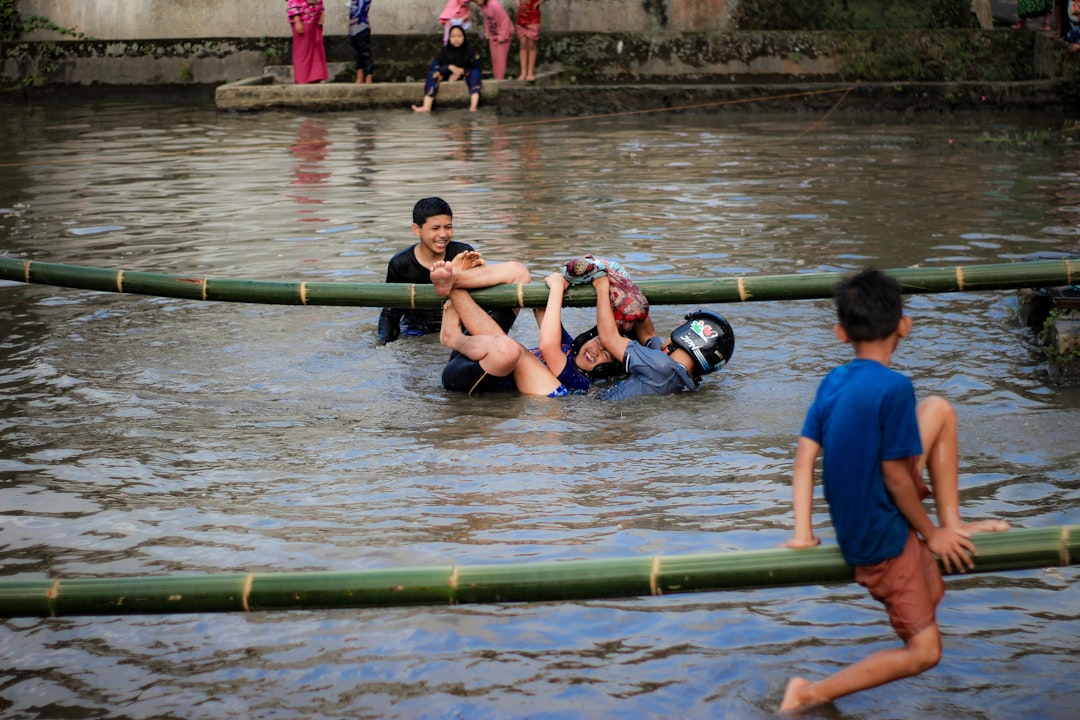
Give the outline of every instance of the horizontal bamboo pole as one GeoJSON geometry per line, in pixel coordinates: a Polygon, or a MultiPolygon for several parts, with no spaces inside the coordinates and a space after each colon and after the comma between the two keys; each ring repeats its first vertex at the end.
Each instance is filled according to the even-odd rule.
{"type": "MultiPolygon", "coordinates": [[[[0,279],[106,292],[128,293],[199,300],[296,305],[312,305],[423,308],[439,307],[443,299],[436,294],[432,285],[370,283],[267,281],[244,279],[217,279],[46,263],[0,256],[0,279]]],[[[827,272],[786,275],[723,277],[677,280],[645,280],[637,283],[652,304],[695,304],[831,298],[834,286],[844,273],[827,272]]],[[[1080,282],[1080,260],[1067,258],[1010,263],[927,268],[903,268],[888,270],[900,282],[905,293],[916,294],[1066,286],[1080,282]]],[[[484,307],[544,307],[549,289],[540,282],[523,285],[506,285],[474,291],[474,298],[484,307]]],[[[592,306],[595,302],[595,292],[590,285],[570,287],[563,303],[568,306],[592,306]]]]}
{"type": "MultiPolygon", "coordinates": [[[[74,579],[0,580],[0,617],[146,614],[286,610],[575,600],[613,598],[852,581],[854,573],[834,545],[800,550],[774,549],[668,556],[637,557],[495,565],[473,565],[351,571],[267,573],[74,579]]],[[[1080,525],[1064,525],[974,535],[977,552],[973,573],[1072,565],[1080,555],[1080,525]]]]}

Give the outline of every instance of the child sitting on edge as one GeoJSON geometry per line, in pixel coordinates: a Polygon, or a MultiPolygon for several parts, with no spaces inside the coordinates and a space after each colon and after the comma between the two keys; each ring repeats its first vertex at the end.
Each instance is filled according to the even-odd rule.
{"type": "Polygon", "coordinates": [[[897,279],[871,268],[844,278],[834,291],[839,322],[834,329],[839,341],[853,345],[856,359],[831,371],[822,381],[802,427],[793,467],[794,537],[784,545],[799,549],[819,544],[811,525],[814,467],[818,454],[823,452],[823,486],[838,543],[846,561],[855,567],[855,579],[885,606],[894,629],[905,644],[900,648],[882,650],[816,683],[796,676],[789,681],[779,711],[796,712],[862,690],[921,673],[935,666],[941,657],[941,641],[935,613],[945,589],[935,553],[949,572],[971,569],[976,548],[969,538],[975,532],[1007,530],[1008,524],[1000,520],[962,524],[959,514],[957,417],[948,400],[933,396],[916,404],[913,385],[906,376],[888,367],[899,340],[910,333],[911,319],[903,314],[901,288],[897,279]],[[938,515],[937,527],[920,502],[930,494],[922,478],[924,468],[928,468],[938,515]]]}

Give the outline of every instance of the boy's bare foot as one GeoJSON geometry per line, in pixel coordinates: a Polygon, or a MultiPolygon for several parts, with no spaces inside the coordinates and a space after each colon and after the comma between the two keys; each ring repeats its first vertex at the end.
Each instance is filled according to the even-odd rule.
{"type": "Polygon", "coordinates": [[[974,522],[962,523],[961,528],[970,534],[990,532],[1000,532],[1007,531],[1010,527],[1008,523],[1002,520],[989,519],[974,522]]]}
{"type": "Polygon", "coordinates": [[[454,285],[454,276],[452,264],[446,261],[441,260],[435,262],[432,266],[430,273],[430,278],[435,288],[436,294],[443,297],[448,297],[454,285]]]}
{"type": "Polygon", "coordinates": [[[530,75],[525,78],[526,83],[527,82],[531,82],[535,81],[535,77],[532,75],[530,75]]]}
{"type": "Polygon", "coordinates": [[[813,692],[813,683],[801,677],[795,677],[789,680],[781,705],[777,712],[785,715],[794,714],[823,703],[823,701],[816,697],[813,692]]]}
{"type": "Polygon", "coordinates": [[[486,264],[480,252],[473,250],[460,253],[454,257],[451,263],[454,272],[458,272],[480,266],[486,264]]]}
{"type": "Polygon", "coordinates": [[[430,112],[430,108],[416,105],[411,105],[413,112],[430,112]]]}

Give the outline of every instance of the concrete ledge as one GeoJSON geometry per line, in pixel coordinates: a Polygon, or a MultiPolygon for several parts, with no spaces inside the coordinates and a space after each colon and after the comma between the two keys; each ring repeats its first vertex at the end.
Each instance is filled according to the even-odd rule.
{"type": "MultiPolygon", "coordinates": [[[[420,82],[359,84],[330,82],[298,85],[290,82],[281,82],[276,75],[267,74],[219,86],[215,92],[215,103],[218,110],[249,112],[282,109],[324,111],[390,108],[407,108],[422,101],[424,84],[420,82]]],[[[469,107],[468,87],[463,82],[445,83],[440,89],[434,107],[469,107]]],[[[501,84],[508,81],[489,81],[483,82],[481,90],[481,105],[497,103],[501,84]]]]}

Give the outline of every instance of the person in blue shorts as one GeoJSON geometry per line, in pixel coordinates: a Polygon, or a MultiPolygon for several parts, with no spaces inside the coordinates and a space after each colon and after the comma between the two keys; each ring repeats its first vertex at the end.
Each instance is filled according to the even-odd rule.
{"type": "Polygon", "coordinates": [[[902,647],[881,650],[816,683],[797,676],[788,682],[779,711],[792,714],[852,693],[922,673],[936,665],[941,657],[941,639],[935,611],[946,590],[935,553],[947,571],[970,569],[975,548],[969,537],[975,532],[1007,530],[1008,524],[997,519],[963,524],[959,515],[957,417],[949,401],[934,396],[917,403],[911,380],[889,367],[894,350],[911,329],[911,319],[903,314],[901,288],[897,279],[872,268],[845,277],[836,287],[837,338],[854,347],[855,359],[831,371],[821,383],[805,420],[794,459],[793,478],[794,536],[784,544],[795,549],[818,545],[812,526],[814,468],[819,454],[823,454],[822,474],[825,496],[842,555],[855,569],[855,579],[886,607],[893,629],[904,643],[902,647]],[[928,468],[938,515],[937,526],[921,504],[930,493],[922,478],[928,468]]]}
{"type": "MultiPolygon", "coordinates": [[[[414,206],[412,216],[412,232],[419,239],[417,243],[396,253],[388,262],[386,283],[430,284],[431,269],[436,261],[452,260],[460,254],[470,252],[480,258],[471,245],[453,240],[453,213],[449,204],[438,196],[420,199],[414,206]]],[[[440,331],[442,313],[440,309],[410,309],[389,307],[382,310],[378,321],[377,344],[382,345],[395,341],[402,335],[417,336],[440,331]]],[[[473,260],[469,264],[470,272],[457,279],[460,286],[473,289],[505,283],[528,283],[530,279],[528,268],[519,262],[491,263],[473,260]]],[[[491,316],[505,332],[509,332],[517,316],[517,310],[513,308],[499,308],[491,311],[491,316]]]]}
{"type": "Polygon", "coordinates": [[[674,330],[666,343],[657,335],[650,318],[636,325],[637,340],[620,335],[610,303],[600,300],[610,295],[610,280],[605,274],[591,281],[597,293],[597,327],[601,343],[614,360],[622,365],[628,377],[599,394],[600,399],[618,400],[647,395],[667,395],[699,389],[702,376],[715,372],[725,366],[732,356],[734,347],[734,332],[724,317],[709,310],[698,310],[685,316],[685,322],[674,330]]]}

